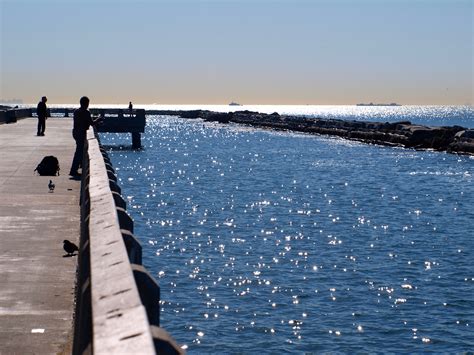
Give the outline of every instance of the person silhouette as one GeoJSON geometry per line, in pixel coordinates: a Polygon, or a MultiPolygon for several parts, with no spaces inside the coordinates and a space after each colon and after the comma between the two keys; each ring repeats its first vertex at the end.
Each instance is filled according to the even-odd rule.
{"type": "Polygon", "coordinates": [[[44,95],[39,103],[38,102],[37,109],[38,122],[37,129],[37,136],[44,136],[46,120],[47,118],[47,105],[46,107],[47,97],[45,96],[44,95]]]}
{"type": "Polygon", "coordinates": [[[129,110],[130,117],[133,117],[133,105],[131,101],[130,100],[128,108],[129,110]]]}
{"type": "Polygon", "coordinates": [[[84,96],[80,98],[80,108],[74,111],[73,120],[73,127],[72,134],[74,139],[76,143],[76,148],[73,159],[69,175],[75,177],[80,176],[78,170],[82,163],[83,154],[84,148],[84,143],[86,138],[87,132],[91,125],[95,125],[100,123],[100,119],[94,120],[92,119],[90,111],[88,109],[90,101],[88,97],[84,96]]]}

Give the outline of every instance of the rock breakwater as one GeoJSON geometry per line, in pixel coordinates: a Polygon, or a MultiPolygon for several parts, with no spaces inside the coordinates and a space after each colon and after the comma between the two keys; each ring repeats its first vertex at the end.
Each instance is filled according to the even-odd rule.
{"type": "Polygon", "coordinates": [[[147,112],[148,114],[169,115],[174,115],[190,119],[195,119],[199,118],[208,121],[223,123],[236,123],[271,129],[286,130],[314,134],[331,135],[372,144],[441,151],[452,153],[474,155],[474,130],[458,126],[425,126],[413,124],[409,121],[404,121],[389,123],[334,119],[325,119],[299,116],[281,115],[277,113],[267,114],[250,111],[240,111],[223,113],[204,110],[176,111],[159,111],[147,112]]]}

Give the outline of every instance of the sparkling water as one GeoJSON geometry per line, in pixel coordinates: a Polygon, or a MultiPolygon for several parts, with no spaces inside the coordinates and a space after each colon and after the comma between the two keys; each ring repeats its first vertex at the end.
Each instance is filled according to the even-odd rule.
{"type": "MultiPolygon", "coordinates": [[[[366,106],[344,105],[245,105],[241,106],[213,105],[140,105],[138,104],[133,107],[148,110],[195,110],[200,109],[219,112],[232,112],[246,110],[270,114],[274,112],[291,115],[314,117],[329,119],[335,118],[340,119],[364,121],[390,122],[401,121],[411,121],[411,123],[432,126],[450,126],[457,125],[469,128],[474,128],[474,107],[469,105],[461,106],[418,106],[414,105],[402,106],[366,106]]],[[[128,105],[106,104],[97,104],[91,103],[91,108],[115,108],[128,110],[128,105]]],[[[62,107],[67,107],[72,110],[78,107],[77,104],[63,104],[59,105],[50,105],[49,108],[62,107]]],[[[22,107],[33,107],[30,105],[22,105],[22,107]]],[[[62,114],[54,114],[57,116],[62,116],[62,114]]]]}
{"type": "Polygon", "coordinates": [[[164,116],[148,117],[143,151],[130,151],[130,136],[122,134],[102,134],[101,141],[108,147],[129,212],[135,220],[135,234],[142,243],[145,265],[161,286],[161,325],[191,353],[248,353],[391,352],[460,352],[474,349],[474,286],[473,249],[474,161],[472,157],[361,144],[336,138],[257,129],[236,125],[224,125],[164,116]]]}

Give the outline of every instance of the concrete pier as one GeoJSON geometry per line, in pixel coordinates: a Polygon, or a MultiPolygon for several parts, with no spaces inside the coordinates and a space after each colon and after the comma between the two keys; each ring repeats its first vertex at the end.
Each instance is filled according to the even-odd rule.
{"type": "Polygon", "coordinates": [[[82,181],[73,180],[66,174],[55,176],[38,176],[33,171],[44,156],[53,155],[58,158],[62,171],[68,172],[76,144],[71,136],[71,118],[51,118],[47,121],[46,136],[36,137],[37,118],[20,118],[14,124],[0,124],[0,354],[108,354],[112,353],[171,354],[185,353],[166,331],[160,327],[159,316],[160,287],[141,263],[141,246],[133,234],[133,221],[126,211],[126,204],[120,194],[116,176],[109,158],[93,129],[89,129],[85,143],[82,181]],[[72,257],[63,251],[63,239],[67,239],[79,245],[79,253],[72,257]],[[56,186],[53,192],[48,185],[51,179],[56,186]]]}
{"type": "Polygon", "coordinates": [[[23,354],[32,353],[51,354],[72,353],[74,294],[77,256],[66,257],[61,242],[66,239],[78,244],[80,232],[80,181],[71,180],[67,174],[72,160],[75,144],[71,136],[72,120],[51,118],[47,119],[45,136],[41,137],[36,136],[37,118],[25,118],[11,124],[0,124],[0,354],[23,354]],[[36,175],[33,170],[45,155],[54,155],[59,159],[60,175],[53,177],[36,175]],[[48,183],[51,178],[55,184],[54,192],[49,192],[48,183]]]}

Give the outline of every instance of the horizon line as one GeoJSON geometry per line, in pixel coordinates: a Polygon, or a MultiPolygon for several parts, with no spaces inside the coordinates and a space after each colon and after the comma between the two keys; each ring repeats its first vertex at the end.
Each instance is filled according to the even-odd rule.
{"type": "MultiPolygon", "coordinates": [[[[230,105],[227,103],[139,103],[131,101],[134,106],[227,106],[234,107],[257,106],[351,106],[364,105],[362,107],[385,107],[383,106],[392,107],[415,106],[474,106],[474,103],[454,104],[455,103],[443,104],[418,104],[414,103],[406,104],[396,102],[396,105],[390,106],[391,103],[379,102],[373,102],[373,104],[364,102],[352,103],[326,104],[315,104],[311,103],[303,104],[284,104],[286,103],[270,104],[266,103],[260,104],[248,104],[230,105]]],[[[11,106],[14,105],[20,105],[24,106],[37,105],[37,103],[29,102],[31,103],[0,101],[0,104],[11,106]]],[[[90,106],[105,106],[109,105],[118,106],[128,106],[128,102],[120,103],[91,103],[90,106]]],[[[79,102],[63,102],[59,103],[51,103],[47,106],[74,105],[79,105],[79,102]]]]}

